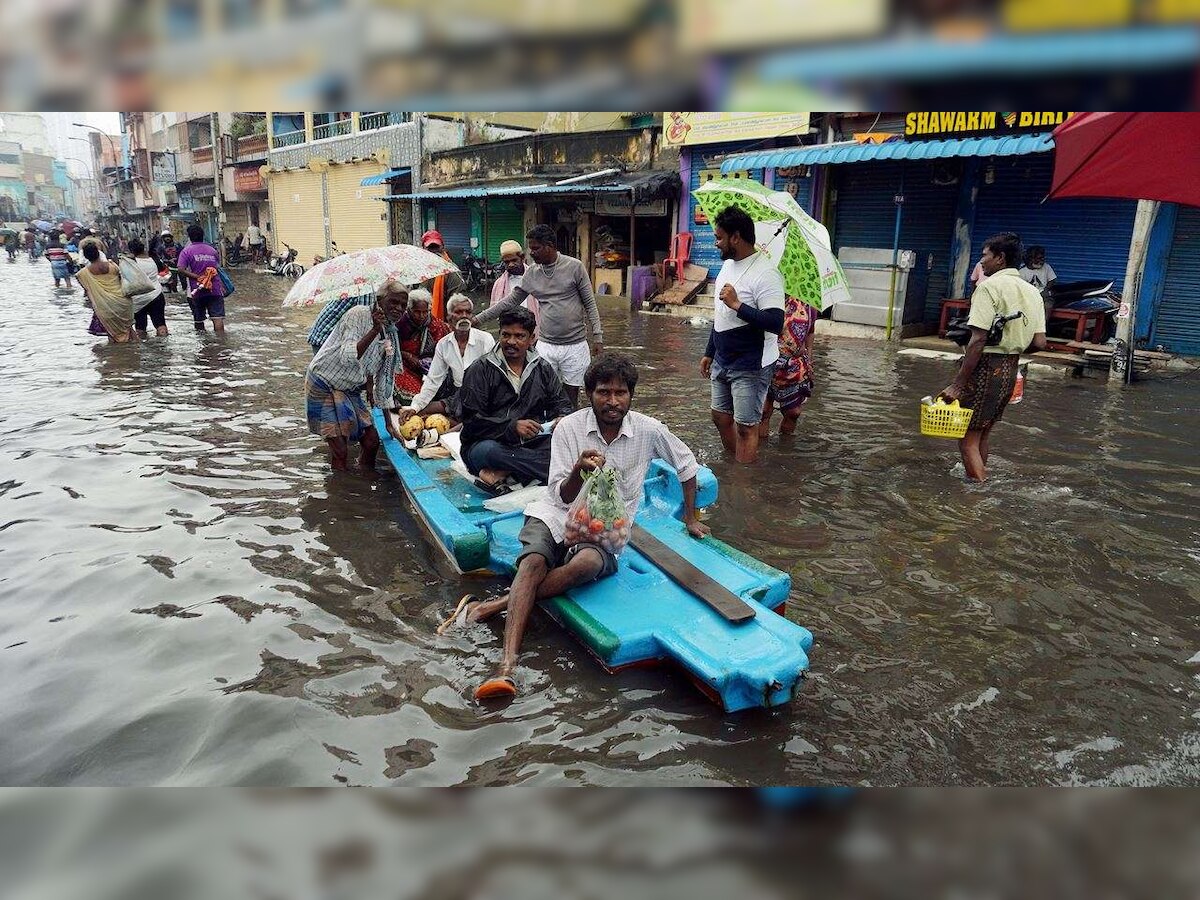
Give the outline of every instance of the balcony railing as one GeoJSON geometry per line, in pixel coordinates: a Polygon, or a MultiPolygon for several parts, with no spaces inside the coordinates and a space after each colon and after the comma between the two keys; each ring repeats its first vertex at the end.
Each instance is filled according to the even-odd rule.
{"type": "Polygon", "coordinates": [[[313,131],[313,139],[318,140],[335,137],[345,136],[352,133],[352,119],[342,119],[314,126],[313,131]]]}
{"type": "Polygon", "coordinates": [[[236,145],[236,156],[239,160],[244,159],[251,159],[266,156],[268,147],[266,134],[244,135],[238,139],[236,145]]]}
{"type": "Polygon", "coordinates": [[[213,149],[211,146],[194,148],[191,150],[193,163],[199,163],[210,162],[213,158],[213,149]]]}
{"type": "Polygon", "coordinates": [[[294,146],[302,144],[306,142],[306,134],[304,130],[293,131],[280,133],[273,136],[272,145],[275,148],[294,146]]]}
{"type": "Polygon", "coordinates": [[[385,127],[391,124],[397,124],[398,120],[394,121],[392,113],[386,112],[373,112],[369,113],[361,113],[359,119],[359,131],[374,130],[385,127]]]}

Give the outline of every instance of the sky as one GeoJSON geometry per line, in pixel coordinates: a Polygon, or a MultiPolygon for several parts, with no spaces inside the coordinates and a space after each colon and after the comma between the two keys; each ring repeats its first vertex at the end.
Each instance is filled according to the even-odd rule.
{"type": "Polygon", "coordinates": [[[119,114],[116,112],[87,112],[84,121],[88,124],[101,129],[111,134],[120,134],[120,125],[119,114]]]}

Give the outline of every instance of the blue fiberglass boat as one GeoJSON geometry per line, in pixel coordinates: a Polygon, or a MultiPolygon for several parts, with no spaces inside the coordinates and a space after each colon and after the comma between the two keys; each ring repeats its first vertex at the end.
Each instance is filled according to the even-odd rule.
{"type": "MultiPolygon", "coordinates": [[[[647,473],[644,498],[635,522],[649,535],[742,600],[748,608],[744,620],[733,622],[658,566],[631,542],[619,559],[618,571],[609,578],[570,590],[567,595],[543,602],[540,606],[582,643],[608,671],[667,662],[679,665],[706,695],[729,711],[788,703],[809,663],[812,633],[781,615],[790,587],[790,577],[711,536],[700,541],[689,536],[682,523],[682,490],[674,470],[658,459],[647,473]]],[[[483,506],[489,496],[454,469],[451,459],[422,460],[388,435],[379,410],[373,412],[384,449],[418,515],[460,572],[483,570],[511,574],[520,545],[517,537],[524,520],[522,511],[496,513],[483,506]]],[[[697,506],[704,507],[716,501],[717,481],[710,470],[702,466],[697,477],[697,506]]]]}

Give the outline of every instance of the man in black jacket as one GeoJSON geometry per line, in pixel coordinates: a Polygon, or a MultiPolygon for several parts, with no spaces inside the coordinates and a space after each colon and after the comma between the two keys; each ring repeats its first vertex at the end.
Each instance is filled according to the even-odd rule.
{"type": "Polygon", "coordinates": [[[505,311],[499,318],[499,340],[495,349],[466,368],[457,401],[462,422],[462,455],[468,469],[479,478],[477,483],[486,489],[498,489],[511,474],[523,482],[546,483],[549,472],[552,428],[559,418],[573,412],[558,375],[531,347],[536,326],[534,316],[522,307],[505,311]]]}

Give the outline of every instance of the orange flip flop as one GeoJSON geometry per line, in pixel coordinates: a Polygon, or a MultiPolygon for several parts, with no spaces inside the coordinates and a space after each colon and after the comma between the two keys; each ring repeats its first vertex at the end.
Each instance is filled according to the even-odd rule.
{"type": "Polygon", "coordinates": [[[514,680],[509,676],[495,676],[483,682],[474,692],[475,699],[480,701],[512,698],[517,695],[517,689],[514,680]]]}

